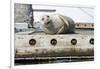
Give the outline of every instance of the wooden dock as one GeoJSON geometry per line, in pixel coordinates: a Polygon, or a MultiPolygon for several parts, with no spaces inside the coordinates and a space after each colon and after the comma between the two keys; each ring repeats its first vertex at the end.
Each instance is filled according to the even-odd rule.
{"type": "Polygon", "coordinates": [[[48,63],[65,62],[71,62],[88,61],[93,61],[94,59],[94,34],[93,30],[94,32],[94,26],[93,28],[92,23],[90,24],[91,23],[85,25],[85,24],[84,24],[77,23],[76,26],[76,33],[74,34],[62,34],[58,35],[60,34],[54,35],[46,35],[46,34],[42,32],[36,33],[31,31],[18,33],[15,34],[15,63],[16,65],[25,64],[35,64],[48,63]],[[87,31],[85,32],[84,30],[84,33],[82,29],[83,29],[87,31]],[[90,29],[90,31],[88,30],[86,29],[90,29]],[[77,25],[79,24],[79,26],[77,25]],[[90,32],[91,31],[93,32],[90,32]]]}

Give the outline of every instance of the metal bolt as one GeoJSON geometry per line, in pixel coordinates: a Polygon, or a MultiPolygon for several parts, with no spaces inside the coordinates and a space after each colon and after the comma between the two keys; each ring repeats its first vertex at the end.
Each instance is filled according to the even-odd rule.
{"type": "Polygon", "coordinates": [[[36,44],[36,40],[34,39],[30,39],[29,42],[30,45],[35,45],[36,44]]]}
{"type": "Polygon", "coordinates": [[[72,45],[76,45],[77,44],[77,40],[76,39],[72,39],[71,42],[72,45]]]}
{"type": "Polygon", "coordinates": [[[94,38],[91,38],[89,42],[90,42],[90,44],[94,45],[94,38]]]}
{"type": "Polygon", "coordinates": [[[50,42],[51,44],[55,46],[57,44],[57,40],[56,39],[52,39],[50,42]]]}

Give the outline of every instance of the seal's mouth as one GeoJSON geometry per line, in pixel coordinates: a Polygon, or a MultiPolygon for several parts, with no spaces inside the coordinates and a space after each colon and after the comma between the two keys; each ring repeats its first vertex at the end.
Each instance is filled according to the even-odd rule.
{"type": "Polygon", "coordinates": [[[46,25],[50,23],[51,22],[49,21],[44,24],[46,25]]]}

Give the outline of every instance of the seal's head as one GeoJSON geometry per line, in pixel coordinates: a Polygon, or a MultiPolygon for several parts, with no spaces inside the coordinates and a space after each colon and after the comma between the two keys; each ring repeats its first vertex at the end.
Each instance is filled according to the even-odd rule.
{"type": "Polygon", "coordinates": [[[54,22],[52,22],[52,17],[49,15],[46,15],[42,16],[41,20],[43,25],[42,28],[43,26],[43,31],[48,34],[55,34],[56,32],[55,25],[54,27],[54,22]]]}
{"type": "Polygon", "coordinates": [[[50,16],[48,15],[46,15],[42,17],[41,20],[41,21],[46,25],[50,23],[50,16]]]}

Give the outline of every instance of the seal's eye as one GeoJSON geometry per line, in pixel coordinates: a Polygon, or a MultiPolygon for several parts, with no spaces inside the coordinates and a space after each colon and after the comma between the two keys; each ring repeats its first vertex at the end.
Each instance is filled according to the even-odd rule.
{"type": "Polygon", "coordinates": [[[42,18],[42,22],[44,19],[45,18],[42,18]]]}

